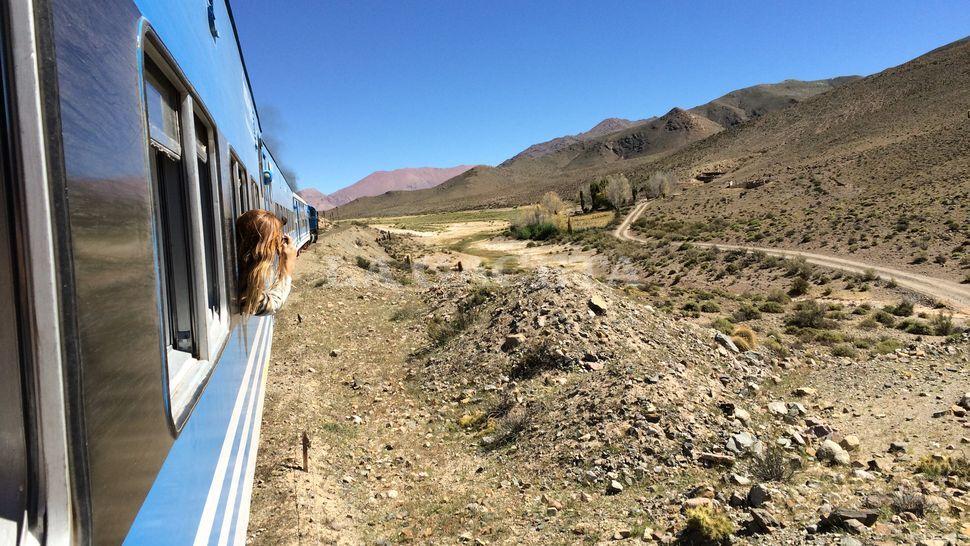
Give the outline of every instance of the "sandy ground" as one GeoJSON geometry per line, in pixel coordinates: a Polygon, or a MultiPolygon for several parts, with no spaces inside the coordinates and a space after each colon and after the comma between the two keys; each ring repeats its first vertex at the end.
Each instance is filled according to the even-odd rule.
{"type": "Polygon", "coordinates": [[[584,251],[564,245],[532,244],[528,241],[510,239],[501,235],[508,227],[508,223],[500,221],[475,221],[444,224],[442,229],[437,231],[419,231],[408,229],[396,228],[389,224],[370,224],[374,228],[392,233],[412,236],[419,243],[428,249],[420,260],[433,268],[453,268],[460,262],[464,268],[476,268],[486,265],[493,266],[500,270],[507,268],[533,268],[543,266],[561,267],[594,275],[603,274],[608,267],[606,261],[592,250],[584,251]]]}
{"type": "Polygon", "coordinates": [[[418,237],[424,244],[444,246],[454,243],[471,236],[491,232],[498,233],[508,228],[509,223],[501,221],[475,221],[443,224],[443,229],[436,231],[420,231],[408,229],[397,228],[387,224],[370,224],[373,228],[399,234],[405,234],[418,237]]]}

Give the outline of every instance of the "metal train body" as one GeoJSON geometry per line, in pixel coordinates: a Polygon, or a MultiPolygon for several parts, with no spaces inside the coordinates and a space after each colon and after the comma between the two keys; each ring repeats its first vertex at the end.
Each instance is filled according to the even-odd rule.
{"type": "Polygon", "coordinates": [[[0,5],[2,13],[3,141],[0,244],[0,416],[3,468],[0,472],[0,544],[243,544],[245,539],[273,318],[242,316],[238,307],[234,220],[245,210],[263,207],[286,217],[289,235],[302,247],[310,238],[308,205],[294,192],[265,145],[228,1],[220,0],[10,0],[0,5]]]}

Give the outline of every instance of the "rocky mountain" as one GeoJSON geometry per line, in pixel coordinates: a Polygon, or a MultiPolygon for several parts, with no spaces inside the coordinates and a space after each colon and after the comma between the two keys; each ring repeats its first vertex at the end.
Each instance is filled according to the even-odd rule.
{"type": "Polygon", "coordinates": [[[761,84],[733,91],[708,103],[689,109],[694,113],[705,117],[726,128],[731,128],[751,119],[792,105],[850,82],[858,80],[860,76],[846,76],[829,79],[809,81],[789,80],[773,84],[761,84]]]}
{"type": "MultiPolygon", "coordinates": [[[[811,82],[790,81],[741,89],[687,111],[676,109],[658,119],[562,146],[546,155],[518,155],[498,167],[473,169],[430,190],[407,193],[395,192],[341,206],[340,217],[391,215],[518,205],[533,202],[550,189],[570,198],[582,183],[613,173],[624,173],[636,183],[658,170],[673,170],[687,180],[707,180],[723,175],[723,181],[753,188],[777,180],[765,193],[779,196],[774,206],[790,203],[794,185],[814,184],[820,197],[826,200],[837,193],[866,190],[867,198],[886,205],[885,195],[923,199],[927,212],[941,208],[937,193],[921,191],[917,178],[958,201],[966,186],[970,141],[967,136],[966,109],[954,106],[970,104],[970,41],[963,39],[899,66],[864,78],[849,77],[811,82]],[[903,176],[908,177],[911,191],[892,194],[903,176]],[[834,192],[825,186],[826,180],[836,188],[834,192]]],[[[749,209],[764,212],[767,203],[748,199],[749,209]]],[[[714,192],[697,192],[697,199],[713,199],[714,192]]],[[[921,211],[907,207],[918,218],[921,211]]]]}
{"type": "Polygon", "coordinates": [[[320,210],[328,210],[350,202],[362,197],[375,196],[391,191],[410,191],[431,188],[472,168],[472,165],[459,165],[454,167],[442,168],[427,167],[413,168],[404,168],[387,171],[376,171],[348,186],[327,195],[314,189],[300,190],[300,195],[320,210]]]}
{"type": "Polygon", "coordinates": [[[498,166],[471,169],[433,189],[415,193],[393,192],[373,198],[364,198],[340,208],[343,217],[380,214],[399,214],[467,208],[516,205],[529,202],[551,188],[569,196],[581,182],[619,169],[630,160],[642,161],[669,153],[750,119],[784,108],[853,80],[849,77],[809,82],[790,80],[776,84],[765,84],[738,90],[690,110],[675,108],[663,116],[634,121],[618,118],[608,118],[586,132],[559,138],[531,146],[498,166]]]}
{"type": "Polygon", "coordinates": [[[515,156],[503,162],[502,166],[507,165],[518,159],[527,158],[535,158],[551,154],[562,150],[572,145],[603,135],[622,130],[641,123],[655,119],[651,118],[647,120],[633,121],[621,118],[608,118],[603,120],[589,130],[578,134],[560,137],[530,146],[515,156]]]}

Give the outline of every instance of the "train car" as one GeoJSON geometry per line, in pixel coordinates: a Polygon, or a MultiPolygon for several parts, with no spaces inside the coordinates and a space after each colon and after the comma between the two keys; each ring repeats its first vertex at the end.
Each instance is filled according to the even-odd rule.
{"type": "Polygon", "coordinates": [[[307,206],[308,214],[308,224],[310,235],[310,242],[314,243],[318,240],[319,222],[318,212],[316,208],[310,205],[307,206]]]}
{"type": "Polygon", "coordinates": [[[238,302],[234,218],[256,207],[277,211],[298,246],[309,240],[306,205],[280,171],[265,145],[229,2],[224,0],[10,0],[0,3],[2,101],[0,196],[0,433],[0,544],[244,544],[274,318],[241,315],[238,302]]]}

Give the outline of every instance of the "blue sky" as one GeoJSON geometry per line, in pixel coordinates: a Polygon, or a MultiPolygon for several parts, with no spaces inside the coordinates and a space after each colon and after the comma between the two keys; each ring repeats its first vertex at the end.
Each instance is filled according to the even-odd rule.
{"type": "Polygon", "coordinates": [[[878,72],[970,34],[970,3],[966,1],[712,2],[529,1],[525,0],[378,1],[234,0],[232,4],[263,126],[282,142],[274,152],[299,176],[299,185],[330,193],[374,171],[408,167],[498,163],[533,143],[585,130],[607,117],[643,118],[664,113],[674,106],[691,107],[738,88],[790,78],[811,79],[878,72]]]}

